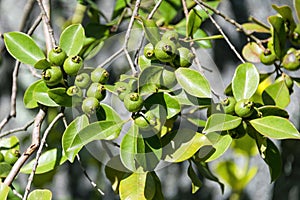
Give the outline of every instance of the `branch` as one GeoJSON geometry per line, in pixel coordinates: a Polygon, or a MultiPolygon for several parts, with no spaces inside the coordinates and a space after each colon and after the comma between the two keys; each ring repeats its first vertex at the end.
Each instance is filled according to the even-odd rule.
{"type": "Polygon", "coordinates": [[[46,115],[46,114],[45,110],[41,109],[40,109],[34,121],[34,125],[32,133],[32,139],[31,144],[25,151],[13,166],[10,172],[6,178],[5,177],[4,184],[10,186],[13,181],[18,174],[21,168],[28,159],[35,151],[38,147],[40,143],[40,131],[41,125],[46,115]]]}
{"type": "Polygon", "coordinates": [[[13,133],[24,131],[26,131],[34,122],[34,120],[32,120],[29,122],[24,126],[23,127],[11,130],[8,131],[1,134],[0,135],[0,139],[4,137],[13,133]]]}
{"type": "Polygon", "coordinates": [[[32,171],[28,179],[27,185],[25,191],[25,193],[23,197],[23,200],[26,200],[29,194],[32,181],[36,171],[40,157],[42,153],[43,148],[46,142],[46,139],[51,130],[55,124],[60,118],[64,116],[64,115],[65,114],[61,113],[57,115],[49,125],[45,132],[41,141],[41,143],[38,150],[36,155],[36,159],[34,163],[32,171]]]}

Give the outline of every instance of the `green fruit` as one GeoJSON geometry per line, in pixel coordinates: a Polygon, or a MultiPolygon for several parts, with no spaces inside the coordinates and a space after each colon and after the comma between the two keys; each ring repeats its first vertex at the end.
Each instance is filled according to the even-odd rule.
{"type": "Polygon", "coordinates": [[[227,114],[234,114],[235,110],[235,107],[236,101],[234,97],[229,97],[225,98],[225,99],[221,101],[221,105],[223,106],[224,113],[227,114]]]}
{"type": "Polygon", "coordinates": [[[280,77],[279,77],[274,81],[277,82],[284,81],[286,85],[288,88],[288,89],[292,89],[294,84],[293,80],[290,76],[285,73],[282,73],[280,77]]]}
{"type": "Polygon", "coordinates": [[[109,77],[109,73],[103,68],[96,68],[96,69],[92,71],[91,76],[91,78],[92,82],[97,83],[105,84],[108,81],[109,77]]]}
{"type": "Polygon", "coordinates": [[[7,151],[6,152],[4,156],[4,161],[10,164],[11,165],[12,165],[17,161],[20,156],[20,154],[19,150],[13,149],[11,149],[7,151]]]}
{"type": "Polygon", "coordinates": [[[176,77],[174,72],[164,69],[163,69],[162,73],[160,86],[161,88],[170,89],[174,87],[177,83],[176,77]]]}
{"type": "Polygon", "coordinates": [[[248,117],[252,116],[251,115],[254,111],[254,103],[248,99],[243,99],[239,101],[238,101],[235,106],[235,113],[239,116],[244,118],[248,117]]]}
{"type": "Polygon", "coordinates": [[[4,160],[4,156],[0,151],[0,162],[3,162],[4,160]]]}
{"type": "Polygon", "coordinates": [[[56,66],[52,66],[49,68],[45,69],[42,73],[42,78],[48,86],[54,86],[60,83],[61,83],[62,79],[63,79],[63,75],[61,70],[60,67],[56,66]]]}
{"type": "Polygon", "coordinates": [[[134,119],[134,123],[141,129],[145,130],[150,129],[150,128],[155,126],[156,124],[156,118],[152,112],[148,111],[144,114],[140,114],[134,119]]]}
{"type": "Polygon", "coordinates": [[[183,47],[181,47],[177,49],[177,53],[178,52],[174,60],[174,63],[176,67],[187,67],[191,66],[193,61],[195,57],[193,53],[187,48],[183,47]]]}
{"type": "Polygon", "coordinates": [[[104,99],[106,95],[106,90],[104,86],[102,84],[98,83],[92,83],[88,89],[86,94],[88,98],[89,97],[94,97],[100,101],[104,99]]]}
{"type": "Polygon", "coordinates": [[[282,64],[283,68],[288,69],[286,70],[294,71],[299,69],[300,67],[300,56],[298,51],[290,51],[290,52],[286,54],[283,58],[282,64]]]}
{"type": "Polygon", "coordinates": [[[100,105],[98,100],[94,97],[87,97],[82,103],[82,111],[87,114],[89,114],[87,115],[93,114],[99,109],[100,105]]]}
{"type": "Polygon", "coordinates": [[[161,61],[162,62],[172,62],[176,55],[177,48],[175,43],[170,40],[160,40],[155,46],[154,52],[157,59],[161,61]]]}
{"type": "Polygon", "coordinates": [[[77,86],[70,86],[67,90],[67,92],[66,90],[67,95],[77,97],[83,97],[83,93],[81,89],[82,88],[80,88],[77,86]]]}
{"type": "Polygon", "coordinates": [[[173,30],[166,30],[168,31],[164,32],[161,38],[163,40],[170,40],[175,43],[177,43],[179,36],[177,32],[173,30]]]}
{"type": "Polygon", "coordinates": [[[78,72],[83,66],[83,61],[81,57],[77,55],[75,56],[69,57],[64,61],[63,68],[66,73],[71,76],[75,76],[78,72]]]}
{"type": "Polygon", "coordinates": [[[143,53],[144,53],[144,55],[147,59],[154,60],[156,59],[154,51],[154,47],[151,43],[147,43],[149,44],[145,45],[143,53]]]}
{"type": "Polygon", "coordinates": [[[247,126],[246,122],[243,121],[237,128],[230,130],[228,130],[228,134],[234,139],[238,139],[243,137],[244,135],[245,137],[247,126]]]}
{"type": "Polygon", "coordinates": [[[82,73],[80,74],[79,74],[76,76],[74,84],[79,87],[84,89],[88,87],[90,85],[91,81],[90,76],[86,73],[82,73]]]}
{"type": "Polygon", "coordinates": [[[274,64],[276,60],[276,56],[275,52],[269,49],[267,49],[261,53],[260,56],[260,60],[263,64],[268,65],[270,65],[274,64]]]}
{"type": "Polygon", "coordinates": [[[136,112],[140,110],[142,108],[143,104],[143,100],[141,96],[137,93],[129,93],[125,95],[124,100],[124,104],[126,108],[129,112],[136,112]]]}
{"type": "Polygon", "coordinates": [[[49,51],[48,56],[48,58],[51,64],[58,66],[62,66],[64,62],[67,57],[66,53],[60,48],[62,47],[57,46],[55,47],[49,51]]]}
{"type": "Polygon", "coordinates": [[[116,91],[120,100],[123,101],[125,96],[126,95],[131,92],[129,84],[125,82],[119,82],[115,83],[115,85],[116,91]]]}

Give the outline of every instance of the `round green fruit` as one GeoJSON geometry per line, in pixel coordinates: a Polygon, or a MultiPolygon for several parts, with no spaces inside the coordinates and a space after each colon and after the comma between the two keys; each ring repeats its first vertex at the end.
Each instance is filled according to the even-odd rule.
{"type": "Polygon", "coordinates": [[[279,77],[274,81],[277,82],[284,81],[286,85],[288,88],[288,89],[292,89],[294,84],[293,80],[290,76],[285,73],[282,73],[280,77],[279,77]]]}
{"type": "Polygon", "coordinates": [[[162,62],[172,62],[176,55],[177,48],[175,43],[170,40],[160,40],[155,46],[154,52],[156,57],[156,58],[162,62]]]}
{"type": "Polygon", "coordinates": [[[81,57],[77,55],[75,56],[73,56],[66,58],[65,62],[64,60],[63,68],[66,73],[71,76],[75,76],[78,72],[83,66],[83,61],[81,57]]]}
{"type": "Polygon", "coordinates": [[[147,59],[154,60],[156,59],[154,51],[154,45],[153,47],[152,43],[147,43],[149,44],[145,45],[143,53],[144,53],[144,55],[147,59]]]}
{"type": "Polygon", "coordinates": [[[170,89],[174,87],[177,83],[176,77],[174,72],[170,71],[166,69],[163,69],[162,74],[161,82],[160,84],[161,88],[170,89]]]}
{"type": "Polygon", "coordinates": [[[91,78],[92,82],[97,83],[105,84],[108,80],[109,78],[109,74],[106,69],[102,68],[96,68],[96,69],[92,71],[91,76],[91,78]]]}
{"type": "Polygon", "coordinates": [[[63,75],[60,67],[56,66],[52,66],[49,68],[45,69],[42,73],[42,78],[48,86],[54,86],[60,83],[61,83],[62,79],[63,79],[63,75]]]}
{"type": "Polygon", "coordinates": [[[223,110],[225,114],[234,114],[235,111],[235,107],[236,101],[234,97],[229,97],[225,98],[225,99],[221,101],[221,105],[223,106],[223,110]]]}
{"type": "Polygon", "coordinates": [[[83,100],[82,105],[82,111],[86,114],[91,115],[89,114],[93,114],[99,109],[100,105],[98,99],[97,99],[94,97],[87,97],[87,98],[83,100]]]}
{"type": "Polygon", "coordinates": [[[100,101],[104,99],[106,95],[106,90],[104,86],[102,84],[98,83],[92,83],[88,89],[86,95],[88,97],[94,97],[100,101]]]}
{"type": "Polygon", "coordinates": [[[83,93],[81,89],[82,88],[80,88],[77,86],[70,86],[67,90],[67,92],[66,90],[67,95],[77,97],[83,97],[83,93]]]}
{"type": "Polygon", "coordinates": [[[0,152],[0,162],[3,162],[4,161],[4,157],[3,153],[0,152]]]}
{"type": "Polygon", "coordinates": [[[13,149],[11,149],[7,151],[6,152],[4,156],[4,161],[10,164],[11,165],[15,164],[15,163],[18,159],[20,157],[20,153],[19,150],[13,149]]]}
{"type": "Polygon", "coordinates": [[[164,32],[161,38],[163,40],[170,40],[175,43],[177,43],[179,37],[178,33],[174,30],[166,30],[168,31],[164,32]]]}
{"type": "Polygon", "coordinates": [[[243,100],[239,100],[235,105],[235,113],[239,116],[244,118],[248,117],[252,116],[251,115],[254,111],[254,103],[248,99],[241,99],[243,100]]]}
{"type": "Polygon", "coordinates": [[[115,85],[116,91],[120,100],[123,101],[124,101],[124,97],[129,93],[131,92],[129,84],[125,82],[117,82],[115,85]]]}
{"type": "Polygon", "coordinates": [[[134,123],[141,129],[146,130],[150,128],[155,126],[156,124],[156,118],[152,112],[148,111],[144,114],[140,114],[134,119],[134,123]]]}
{"type": "Polygon", "coordinates": [[[141,96],[137,93],[129,93],[125,95],[124,100],[124,104],[126,108],[129,112],[136,112],[140,110],[142,108],[143,104],[143,100],[141,96]]]}
{"type": "Polygon", "coordinates": [[[67,57],[66,53],[60,48],[62,47],[57,46],[55,47],[49,51],[48,56],[48,58],[51,64],[54,65],[58,66],[62,66],[64,62],[67,57]]]}
{"type": "Polygon", "coordinates": [[[174,60],[174,63],[176,67],[187,67],[191,66],[193,61],[195,57],[194,55],[188,48],[184,47],[181,47],[177,49],[177,54],[174,60]]]}
{"type": "Polygon", "coordinates": [[[260,56],[260,60],[263,64],[267,65],[271,65],[274,64],[275,60],[276,62],[276,56],[275,52],[269,49],[267,49],[261,53],[260,56]]]}
{"type": "Polygon", "coordinates": [[[298,52],[299,51],[290,51],[290,52],[286,54],[283,58],[282,64],[283,68],[288,69],[286,70],[294,71],[299,69],[300,67],[300,56],[298,52]]]}
{"type": "Polygon", "coordinates": [[[82,73],[80,74],[79,74],[76,76],[74,84],[79,87],[84,89],[88,87],[90,85],[91,81],[90,76],[86,73],[82,73]]]}

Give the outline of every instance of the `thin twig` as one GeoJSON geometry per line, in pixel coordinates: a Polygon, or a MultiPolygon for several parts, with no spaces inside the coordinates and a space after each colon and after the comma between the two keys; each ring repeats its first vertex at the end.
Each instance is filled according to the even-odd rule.
{"type": "Polygon", "coordinates": [[[40,14],[36,19],[33,24],[30,28],[27,33],[28,35],[32,35],[33,33],[41,22],[42,20],[42,14],[40,14]]]}
{"type": "Polygon", "coordinates": [[[21,128],[17,128],[12,130],[10,130],[1,134],[0,135],[0,139],[11,134],[23,131],[27,131],[27,130],[34,122],[34,120],[32,120],[30,121],[22,127],[21,128]]]}
{"type": "Polygon", "coordinates": [[[232,50],[238,58],[242,63],[245,63],[244,59],[242,57],[237,51],[234,46],[230,41],[229,39],[223,31],[222,29],[209,13],[206,7],[201,4],[204,2],[196,0],[195,1],[207,14],[209,18],[224,38],[227,43],[232,50]]]}
{"type": "Polygon", "coordinates": [[[82,164],[79,154],[77,154],[76,157],[78,162],[79,162],[81,169],[86,177],[94,188],[102,195],[104,195],[104,192],[99,188],[95,182],[93,182],[93,181],[88,174],[86,170],[82,164]]]}
{"type": "Polygon", "coordinates": [[[12,189],[13,194],[19,198],[22,199],[23,198],[22,194],[21,194],[17,191],[15,190],[17,189],[12,189]]]}
{"type": "Polygon", "coordinates": [[[154,7],[148,16],[147,19],[151,19],[155,13],[158,9],[162,2],[162,0],[159,0],[154,7]]]}
{"type": "Polygon", "coordinates": [[[98,64],[97,68],[101,68],[105,66],[107,64],[111,62],[118,56],[123,52],[123,48],[120,49],[112,55],[99,65],[98,64]]]}
{"type": "Polygon", "coordinates": [[[21,168],[28,159],[35,151],[38,147],[40,143],[40,131],[41,125],[46,115],[46,110],[45,110],[41,108],[36,116],[35,120],[34,121],[34,125],[32,133],[32,139],[31,144],[19,158],[13,166],[10,172],[7,176],[4,181],[4,184],[10,186],[13,181],[18,174],[21,168]]]}
{"type": "Polygon", "coordinates": [[[55,124],[60,118],[64,116],[64,114],[63,113],[59,113],[53,120],[49,125],[47,129],[46,129],[42,138],[41,143],[39,147],[36,155],[36,159],[33,165],[33,168],[31,173],[29,177],[28,176],[28,180],[25,191],[23,198],[23,200],[26,200],[30,191],[31,184],[37,168],[40,157],[42,153],[43,148],[46,142],[46,139],[51,130],[55,124]]]}
{"type": "Polygon", "coordinates": [[[19,30],[22,31],[23,31],[24,27],[25,29],[26,24],[28,21],[29,16],[32,12],[35,1],[36,0],[28,0],[24,8],[24,13],[21,21],[19,30]]]}

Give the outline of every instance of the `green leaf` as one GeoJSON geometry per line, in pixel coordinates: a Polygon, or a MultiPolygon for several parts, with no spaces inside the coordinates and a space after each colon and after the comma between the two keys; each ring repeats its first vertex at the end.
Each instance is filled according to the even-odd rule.
{"type": "Polygon", "coordinates": [[[175,72],[176,78],[178,82],[187,93],[196,97],[203,98],[211,98],[211,94],[210,87],[209,83],[206,78],[197,71],[192,69],[186,68],[178,68],[175,72]]]}
{"type": "Polygon", "coordinates": [[[237,153],[240,154],[244,155],[248,157],[255,156],[258,152],[256,146],[255,140],[251,137],[250,138],[249,134],[245,134],[243,137],[236,140],[233,140],[232,145],[233,150],[237,153]]]}
{"type": "Polygon", "coordinates": [[[154,169],[159,162],[161,157],[162,152],[161,145],[160,141],[157,135],[151,130],[146,132],[140,132],[139,128],[134,123],[132,125],[126,134],[123,138],[120,147],[120,153],[122,162],[128,169],[135,172],[140,165],[144,170],[150,171],[154,169]]]}
{"type": "Polygon", "coordinates": [[[279,81],[281,82],[275,82],[275,83],[270,85],[263,91],[262,95],[262,99],[265,105],[275,105],[279,107],[280,108],[284,108],[288,106],[290,102],[290,97],[289,90],[286,85],[284,81],[279,81]]]}
{"type": "Polygon", "coordinates": [[[122,121],[122,119],[121,119],[119,114],[110,106],[103,103],[99,104],[101,105],[99,110],[97,112],[97,117],[98,121],[104,121],[102,120],[111,121],[115,121],[117,123],[121,123],[122,121]]]}
{"type": "Polygon", "coordinates": [[[140,18],[142,19],[142,23],[144,31],[145,31],[145,35],[148,41],[153,44],[154,47],[158,41],[160,41],[161,36],[160,35],[158,27],[156,24],[156,21],[152,19],[148,19],[140,18]]]}
{"type": "Polygon", "coordinates": [[[6,149],[11,149],[11,148],[20,150],[19,149],[19,139],[15,136],[10,136],[12,137],[2,138],[1,138],[0,142],[1,152],[4,153],[6,149]]]}
{"type": "Polygon", "coordinates": [[[140,167],[138,171],[133,173],[126,177],[122,180],[121,181],[119,190],[120,198],[122,200],[146,200],[153,199],[154,196],[156,192],[156,186],[154,178],[152,177],[150,172],[144,172],[140,167]]]}
{"type": "Polygon", "coordinates": [[[164,197],[162,191],[161,182],[159,178],[153,170],[152,172],[150,172],[155,182],[155,187],[156,185],[155,190],[156,190],[155,193],[154,197],[151,199],[155,200],[153,199],[158,200],[164,200],[164,197]]]}
{"type": "MultiPolygon", "coordinates": [[[[54,169],[57,161],[57,150],[56,148],[54,149],[48,150],[42,154],[40,158],[39,159],[38,166],[35,172],[35,174],[41,174],[45,173],[54,169]]],[[[33,166],[36,160],[37,159],[35,159],[30,162],[22,167],[21,169],[21,173],[29,174],[32,172],[33,166]]]]}
{"type": "Polygon", "coordinates": [[[75,97],[73,98],[70,96],[66,94],[66,88],[62,87],[56,87],[58,88],[53,88],[48,90],[48,94],[51,99],[59,105],[61,106],[68,107],[72,107],[72,105],[76,105],[75,100],[76,102],[75,97]]]}
{"type": "Polygon", "coordinates": [[[139,91],[141,95],[150,94],[156,92],[159,87],[160,82],[163,70],[163,67],[157,66],[152,66],[145,68],[140,74],[138,80],[139,91]]]}
{"type": "Polygon", "coordinates": [[[35,63],[34,68],[43,70],[44,69],[45,69],[51,66],[51,63],[45,58],[43,59],[42,59],[38,61],[35,63]]]}
{"type": "Polygon", "coordinates": [[[45,56],[43,52],[34,41],[31,37],[21,32],[11,32],[7,33],[4,33],[4,42],[9,53],[16,59],[25,64],[28,64],[34,66],[36,62],[40,60],[45,58],[45,56]]]}
{"type": "Polygon", "coordinates": [[[272,26],[271,32],[272,34],[274,50],[277,57],[281,59],[284,56],[285,52],[286,35],[284,22],[283,18],[282,18],[278,16],[269,16],[268,19],[269,22],[272,26]]]}
{"type": "Polygon", "coordinates": [[[44,80],[39,79],[41,80],[38,80],[30,85],[26,90],[24,94],[23,101],[25,105],[26,108],[30,109],[38,107],[38,103],[33,97],[34,90],[37,85],[44,80]]]}
{"type": "Polygon", "coordinates": [[[0,183],[0,199],[5,200],[6,200],[9,192],[9,187],[5,184],[1,182],[0,183]]]}
{"type": "Polygon", "coordinates": [[[28,200],[51,200],[52,198],[52,194],[50,190],[44,189],[37,189],[31,192],[30,193],[28,197],[28,200]]]}
{"type": "Polygon", "coordinates": [[[177,99],[173,96],[168,93],[164,93],[160,92],[162,93],[157,93],[153,94],[147,98],[144,102],[144,105],[148,110],[154,107],[155,106],[163,107],[164,108],[167,115],[167,119],[169,119],[173,117],[178,114],[181,110],[181,107],[177,99]]]}
{"type": "MultiPolygon", "coordinates": [[[[198,4],[195,8],[197,9],[198,13],[201,17],[203,21],[209,18],[209,17],[205,10],[201,8],[198,4]]],[[[220,2],[220,0],[215,0],[217,1],[208,1],[204,3],[208,4],[211,7],[217,9],[218,6],[220,2]]],[[[213,11],[209,10],[208,11],[210,15],[213,15],[214,14],[213,11]]]]}
{"type": "Polygon", "coordinates": [[[162,139],[162,143],[166,145],[164,146],[163,150],[164,156],[164,160],[168,162],[173,162],[175,163],[184,161],[188,159],[194,155],[202,146],[207,145],[211,145],[211,144],[207,139],[205,135],[189,129],[181,129],[176,132],[173,133],[173,138],[169,138],[168,134],[162,139]]]}
{"type": "Polygon", "coordinates": [[[277,116],[285,118],[289,118],[289,115],[287,111],[279,107],[270,105],[266,105],[268,106],[263,106],[258,108],[258,111],[261,112],[263,117],[270,116],[277,116]]]}
{"type": "Polygon", "coordinates": [[[233,94],[237,101],[244,99],[250,99],[256,91],[259,84],[259,74],[255,66],[251,63],[243,63],[238,66],[235,72],[232,82],[232,88],[233,94]]]}
{"type": "Polygon", "coordinates": [[[200,15],[199,15],[195,9],[192,9],[189,13],[187,23],[187,28],[186,37],[191,37],[189,36],[193,37],[194,34],[199,28],[202,23],[202,19],[200,15]]]}
{"type": "Polygon", "coordinates": [[[242,25],[243,29],[246,31],[248,32],[246,33],[270,33],[270,30],[264,26],[261,25],[256,23],[245,23],[243,24],[242,25]]]}
{"type": "Polygon", "coordinates": [[[237,116],[227,115],[229,114],[215,113],[217,114],[212,114],[208,119],[204,129],[203,132],[204,133],[208,133],[217,131],[221,131],[230,130],[235,128],[241,124],[242,118],[241,118],[237,116]]]}
{"type": "Polygon", "coordinates": [[[192,164],[191,162],[188,168],[188,175],[192,182],[192,194],[195,194],[202,186],[202,182],[198,177],[192,166],[192,164]]]}
{"type": "Polygon", "coordinates": [[[250,62],[256,63],[260,63],[260,55],[263,51],[259,45],[257,43],[253,42],[250,42],[248,43],[243,47],[242,54],[245,59],[250,62]]]}
{"type": "Polygon", "coordinates": [[[84,30],[81,24],[75,24],[68,26],[61,34],[59,44],[61,48],[65,51],[68,56],[77,55],[81,50],[83,46],[85,37],[84,32],[84,30]]]}
{"type": "Polygon", "coordinates": [[[203,38],[205,38],[209,37],[207,33],[203,30],[201,29],[197,29],[193,36],[193,37],[195,41],[195,43],[199,45],[199,47],[204,48],[212,48],[212,44],[210,39],[207,39],[203,40],[203,38]]]}
{"type": "Polygon", "coordinates": [[[276,116],[266,116],[268,117],[258,118],[250,121],[250,123],[256,130],[257,131],[264,136],[276,139],[300,139],[300,134],[294,126],[288,119],[276,116]]]}
{"type": "Polygon", "coordinates": [[[281,6],[278,6],[274,4],[272,6],[274,10],[275,10],[281,15],[290,31],[293,31],[295,29],[296,25],[293,17],[292,10],[289,6],[285,5],[281,6]]]}
{"type": "Polygon", "coordinates": [[[9,163],[5,162],[0,162],[0,178],[6,178],[10,172],[12,168],[12,167],[9,163]]]}
{"type": "Polygon", "coordinates": [[[42,81],[38,83],[37,83],[34,88],[33,93],[32,95],[34,100],[43,105],[50,107],[55,107],[59,106],[58,104],[49,97],[48,93],[49,89],[45,83],[46,82],[42,81]]]}
{"type": "Polygon", "coordinates": [[[300,21],[300,0],[294,0],[293,2],[294,8],[296,12],[298,20],[299,23],[300,21]]]}
{"type": "Polygon", "coordinates": [[[78,151],[79,152],[81,148],[82,147],[77,147],[80,149],[70,149],[74,140],[76,136],[80,131],[81,130],[89,124],[88,117],[85,115],[81,115],[72,121],[68,126],[64,132],[62,138],[62,147],[65,154],[70,162],[73,162],[75,157],[78,151]]]}
{"type": "Polygon", "coordinates": [[[212,104],[212,100],[209,98],[198,98],[189,94],[184,90],[180,88],[180,89],[174,91],[173,93],[175,94],[176,98],[180,104],[181,105],[197,106],[201,106],[206,107],[211,105],[212,104]]]}

